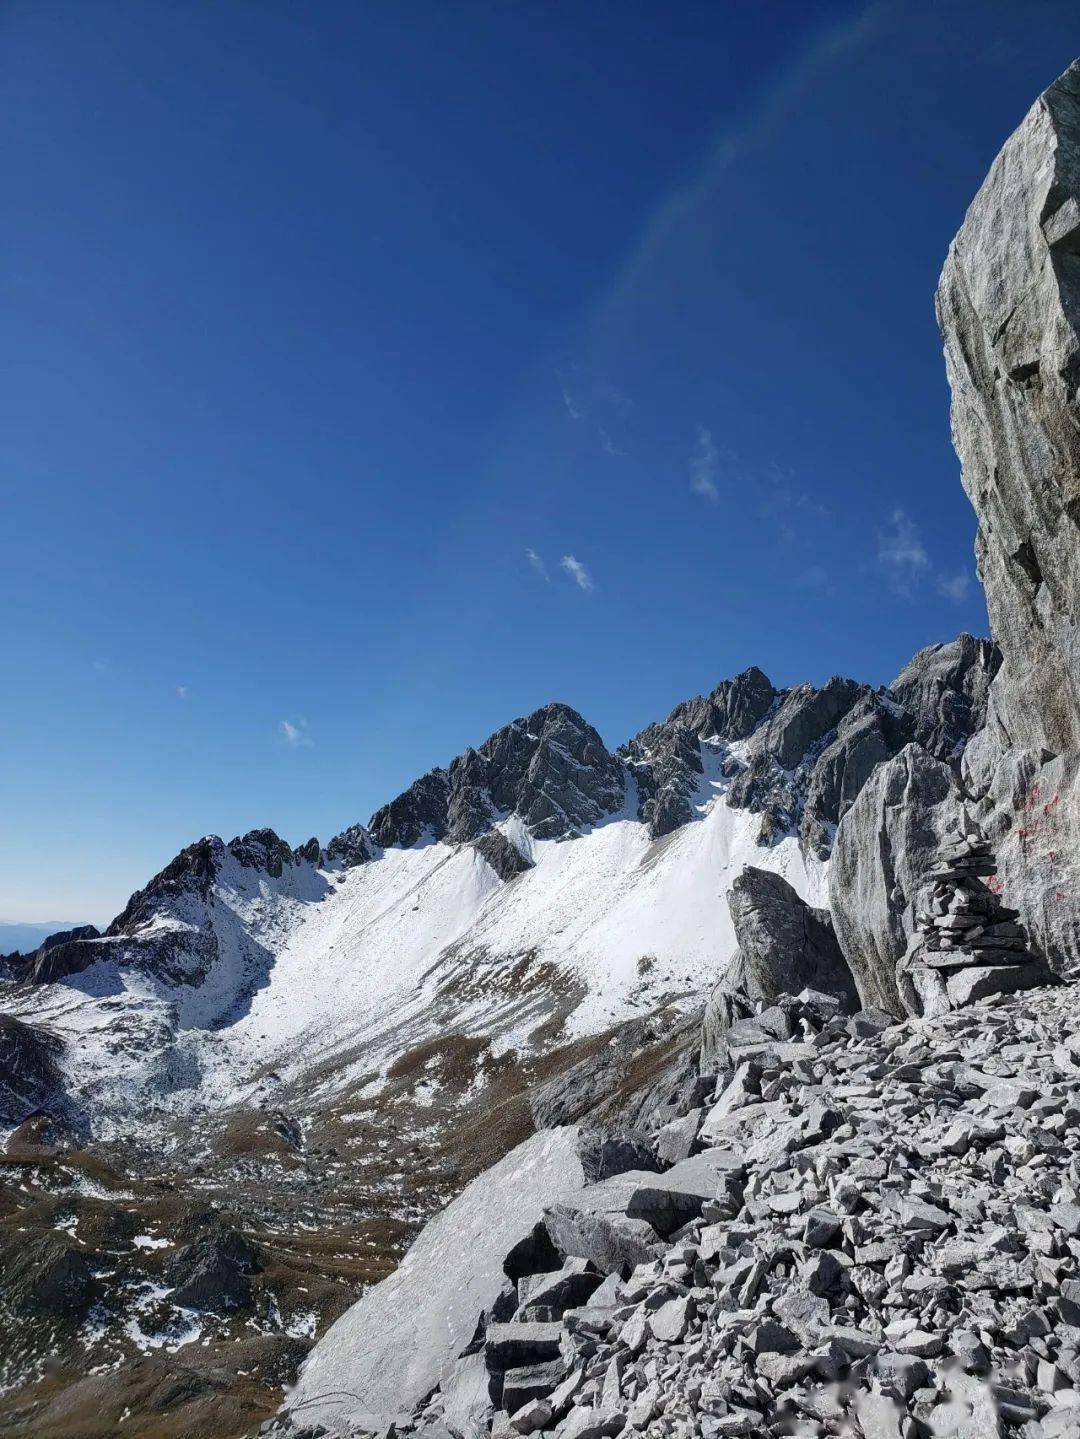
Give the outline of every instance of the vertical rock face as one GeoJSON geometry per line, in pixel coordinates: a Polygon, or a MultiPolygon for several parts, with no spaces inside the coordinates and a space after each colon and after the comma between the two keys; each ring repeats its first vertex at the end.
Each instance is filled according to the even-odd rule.
{"type": "Polygon", "coordinates": [[[1080,956],[1080,394],[1080,63],[1076,63],[1038,100],[995,161],[948,253],[936,300],[952,394],[952,427],[965,489],[978,515],[977,557],[993,630],[1004,660],[993,684],[987,730],[965,761],[965,781],[981,805],[980,821],[997,850],[1005,892],[1021,910],[1049,959],[1059,965],[1080,956]]]}
{"type": "Polygon", "coordinates": [[[838,826],[829,876],[830,908],[838,940],[865,1007],[877,1007],[900,1016],[905,1011],[897,981],[897,965],[906,952],[915,927],[915,905],[948,835],[960,825],[961,811],[960,794],[951,768],[911,743],[874,772],[838,826]]]}
{"type": "Polygon", "coordinates": [[[971,738],[985,723],[991,683],[1000,669],[1001,653],[993,642],[963,633],[954,642],[929,646],[919,651],[889,686],[890,693],[911,716],[910,737],[938,759],[954,762],[971,738]]]}

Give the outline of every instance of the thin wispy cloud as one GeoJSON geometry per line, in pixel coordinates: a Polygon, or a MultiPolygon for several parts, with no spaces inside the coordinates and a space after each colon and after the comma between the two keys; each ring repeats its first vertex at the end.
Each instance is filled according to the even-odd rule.
{"type": "Polygon", "coordinates": [[[893,512],[889,524],[878,531],[878,561],[893,588],[902,594],[909,594],[915,584],[930,569],[930,560],[916,525],[903,509],[897,507],[893,512]]]}
{"type": "Polygon", "coordinates": [[[698,449],[689,462],[690,484],[691,491],[715,504],[719,499],[718,477],[719,469],[719,454],[710,430],[704,426],[699,426],[697,434],[698,438],[698,449]]]}
{"type": "Polygon", "coordinates": [[[888,524],[878,530],[877,562],[892,589],[902,596],[911,597],[918,587],[929,584],[944,598],[956,604],[966,601],[971,588],[972,576],[966,567],[952,573],[941,572],[930,557],[917,524],[902,508],[895,508],[888,524]]]}
{"type": "Polygon", "coordinates": [[[187,699],[189,691],[187,685],[182,684],[176,686],[176,696],[182,700],[187,699]]]}
{"type": "Polygon", "coordinates": [[[572,420],[580,421],[586,418],[586,412],[584,407],[571,391],[566,381],[561,375],[557,375],[559,382],[562,397],[566,410],[572,420]]]}
{"type": "Polygon", "coordinates": [[[286,719],[282,719],[279,724],[279,731],[289,747],[310,747],[313,743],[307,732],[307,721],[302,719],[292,722],[286,719]]]}
{"type": "Polygon", "coordinates": [[[601,425],[598,430],[602,448],[605,453],[613,457],[621,457],[624,453],[615,443],[606,429],[601,425]]]}
{"type": "Polygon", "coordinates": [[[582,591],[587,593],[595,590],[595,582],[584,564],[571,554],[566,554],[560,560],[560,566],[582,591]]]}
{"type": "Polygon", "coordinates": [[[546,564],[541,556],[533,549],[533,548],[529,547],[524,550],[531,568],[546,582],[550,584],[550,576],[546,564]]]}
{"type": "Polygon", "coordinates": [[[939,575],[937,581],[937,587],[940,594],[956,603],[962,602],[968,595],[971,585],[971,574],[965,570],[960,570],[953,576],[939,575]]]}

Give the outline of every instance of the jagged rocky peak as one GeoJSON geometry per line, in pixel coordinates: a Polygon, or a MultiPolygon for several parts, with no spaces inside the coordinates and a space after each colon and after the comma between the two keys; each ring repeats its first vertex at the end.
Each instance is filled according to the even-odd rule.
{"type": "Polygon", "coordinates": [[[228,855],[245,868],[261,871],[274,878],[280,878],[288,866],[316,861],[322,856],[317,841],[311,840],[297,852],[271,828],[261,828],[233,838],[227,845],[216,835],[206,836],[184,849],[142,889],[133,894],[124,910],[113,921],[105,933],[110,937],[133,934],[171,901],[190,895],[206,901],[228,855]]]}
{"type": "Polygon", "coordinates": [[[423,838],[439,839],[445,836],[450,787],[447,771],[436,768],[413,783],[408,789],[373,814],[369,822],[368,829],[375,843],[384,848],[413,846],[423,838]]]}
{"type": "Polygon", "coordinates": [[[109,937],[128,934],[152,918],[162,902],[190,893],[206,898],[219,871],[225,847],[219,836],[205,836],[182,850],[140,890],[133,894],[124,909],[112,922],[105,933],[109,937]]]}
{"type": "Polygon", "coordinates": [[[1003,656],[991,688],[987,728],[963,759],[966,790],[978,803],[976,819],[995,848],[1001,879],[1048,959],[1060,968],[1080,958],[1080,60],[1042,94],[997,156],[948,252],[936,297],[952,399],[952,430],[964,487],[978,518],[976,553],[992,630],[1003,656]]]}
{"type": "Polygon", "coordinates": [[[875,704],[872,687],[836,675],[820,688],[804,683],[782,693],[768,717],[751,738],[743,770],[733,778],[729,794],[732,805],[761,813],[760,841],[768,844],[792,832],[801,832],[816,851],[826,853],[846,790],[857,789],[854,776],[868,765],[854,762],[853,752],[865,758],[864,732],[855,728],[858,720],[874,729],[884,726],[884,719],[875,704]],[[858,709],[850,737],[839,733],[840,723],[858,709]],[[820,776],[814,773],[819,759],[825,760],[820,776]],[[815,795],[815,806],[807,809],[807,796],[815,795]]]}
{"type": "Polygon", "coordinates": [[[994,641],[962,633],[954,642],[929,646],[919,651],[890,684],[889,692],[911,716],[911,738],[940,760],[955,761],[967,742],[985,724],[990,686],[1000,667],[1001,653],[994,641]]]}
{"type": "MultiPolygon", "coordinates": [[[[352,868],[368,862],[377,855],[377,846],[369,830],[361,824],[354,824],[330,840],[326,848],[326,859],[333,864],[339,864],[346,868],[352,868]]],[[[321,858],[316,840],[312,840],[297,853],[316,862],[321,858]],[[315,853],[311,852],[310,846],[315,846],[315,853]]]]}
{"type": "Polygon", "coordinates": [[[808,684],[801,684],[786,692],[777,710],[759,732],[754,747],[756,751],[769,754],[782,769],[792,770],[803,760],[814,745],[830,732],[861,698],[871,692],[870,687],[840,676],[833,676],[820,689],[808,684]]]}
{"type": "Polygon", "coordinates": [[[750,739],[746,767],[731,783],[730,802],[762,814],[760,841],[768,843],[795,832],[805,847],[821,859],[830,855],[836,827],[878,765],[892,758],[913,741],[932,755],[956,766],[967,743],[985,722],[989,687],[1000,662],[995,644],[963,633],[957,640],[925,648],[916,655],[888,688],[876,689],[836,675],[820,689],[803,684],[785,693],[768,719],[750,739]]]}
{"type": "Polygon", "coordinates": [[[271,828],[248,831],[246,835],[233,838],[227,846],[228,850],[244,867],[264,870],[275,878],[280,877],[285,866],[297,862],[297,856],[287,842],[281,839],[271,828]]]}
{"type": "Polygon", "coordinates": [[[769,712],[778,694],[766,675],[757,666],[751,666],[734,678],[721,681],[708,696],[691,699],[677,706],[668,717],[667,725],[682,724],[701,739],[715,738],[727,741],[739,740],[749,736],[769,712]]]}
{"type": "Polygon", "coordinates": [[[229,860],[247,870],[278,880],[303,864],[316,865],[322,862],[322,849],[314,838],[296,851],[270,828],[261,828],[233,838],[227,844],[217,835],[206,836],[186,847],[131,898],[102,935],[92,926],[49,937],[26,965],[25,974],[33,983],[50,983],[85,970],[97,962],[111,960],[122,966],[137,966],[175,983],[200,984],[218,956],[218,941],[210,910],[213,890],[229,860]]]}
{"type": "Polygon", "coordinates": [[[482,836],[504,815],[517,814],[537,840],[572,837],[617,811],[624,803],[624,775],[618,759],[609,753],[597,732],[574,710],[564,704],[552,703],[501,728],[475,750],[471,748],[452,762],[448,771],[433,770],[373,816],[369,828],[378,845],[408,847],[426,837],[464,843],[482,836]]]}
{"type": "Polygon", "coordinates": [[[709,695],[696,697],[675,706],[665,722],[649,725],[619,749],[618,754],[632,771],[638,787],[638,817],[648,824],[653,838],[668,834],[692,818],[691,798],[703,769],[700,740],[733,742],[750,736],[776,703],[778,693],[761,670],[752,666],[733,679],[721,681],[709,695]]]}

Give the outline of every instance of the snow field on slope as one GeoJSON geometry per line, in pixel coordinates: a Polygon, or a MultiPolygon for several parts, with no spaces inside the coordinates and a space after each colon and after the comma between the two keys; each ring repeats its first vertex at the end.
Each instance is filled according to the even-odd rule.
{"type": "MultiPolygon", "coordinates": [[[[769,848],[756,844],[760,816],[731,808],[724,799],[723,748],[703,744],[706,770],[694,802],[699,818],[656,842],[634,816],[636,795],[620,814],[573,841],[534,841],[513,815],[501,827],[533,860],[535,867],[504,885],[472,848],[433,843],[408,850],[387,850],[378,860],[346,872],[324,900],[296,908],[298,923],[279,950],[265,987],[255,993],[249,1011],[227,1030],[206,1036],[201,1055],[221,1096],[256,1063],[271,1064],[285,1076],[346,1048],[368,1048],[362,1067],[395,1057],[394,1039],[433,1029],[435,991],[455,968],[509,967],[529,953],[575,980],[584,995],[566,1026],[569,1037],[593,1033],[640,1010],[643,971],[655,974],[653,993],[703,996],[721,976],[736,947],[725,894],[748,862],[781,873],[810,904],[825,904],[827,865],[806,857],[792,836],[769,848]]],[[[499,1026],[498,1007],[462,1003],[454,1027],[493,1032],[496,1052],[522,1042],[523,1032],[499,1026]]]]}

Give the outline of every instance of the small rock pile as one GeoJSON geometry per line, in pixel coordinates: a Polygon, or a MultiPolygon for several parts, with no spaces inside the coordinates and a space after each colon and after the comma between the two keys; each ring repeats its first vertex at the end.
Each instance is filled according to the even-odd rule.
{"type": "Polygon", "coordinates": [[[940,1014],[988,996],[1033,988],[1047,983],[1050,977],[1043,960],[1031,950],[1017,910],[1006,908],[988,882],[996,873],[996,861],[991,846],[970,828],[943,851],[927,879],[929,891],[925,910],[917,916],[916,930],[902,966],[918,997],[917,1009],[926,1015],[940,1014]]]}
{"type": "Polygon", "coordinates": [[[547,1212],[548,1260],[542,1273],[508,1273],[506,1293],[426,1405],[395,1428],[418,1439],[538,1436],[553,1439],[706,1439],[766,1435],[981,1439],[1080,1439],[1080,988],[1068,984],[903,1024],[871,1011],[845,1017],[827,997],[804,992],[735,1025],[726,1038],[729,1065],[710,1104],[672,1121],[661,1136],[672,1167],[611,1175],[547,1212]]]}

